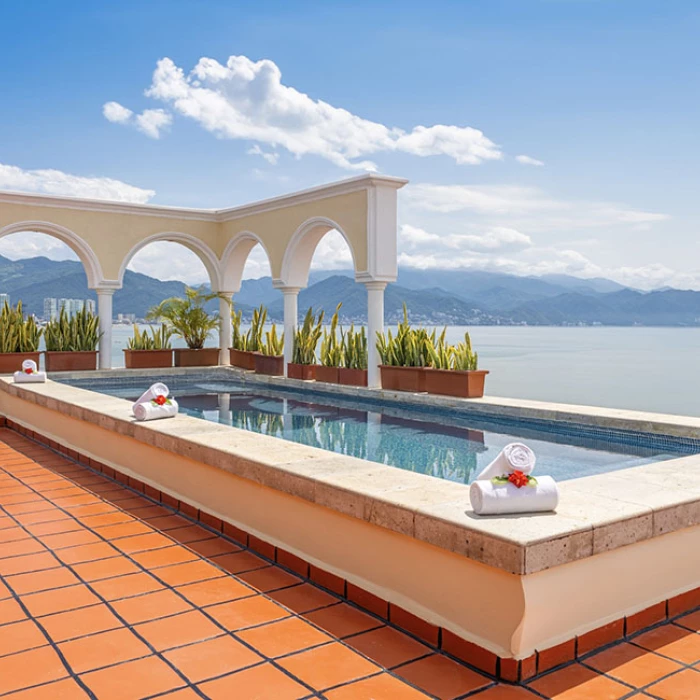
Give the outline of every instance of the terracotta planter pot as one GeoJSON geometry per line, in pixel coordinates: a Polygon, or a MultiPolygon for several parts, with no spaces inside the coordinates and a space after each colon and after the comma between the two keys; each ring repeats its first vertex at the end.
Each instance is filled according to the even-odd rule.
{"type": "Polygon", "coordinates": [[[426,372],[425,388],[428,393],[467,398],[481,398],[484,393],[485,376],[490,372],[486,370],[465,371],[445,370],[428,368],[426,372]]]}
{"type": "Polygon", "coordinates": [[[380,365],[381,380],[383,389],[418,393],[426,392],[425,384],[426,368],[418,367],[412,367],[390,366],[380,365]]]}
{"type": "Polygon", "coordinates": [[[306,365],[295,363],[288,363],[287,368],[287,378],[306,380],[314,380],[316,377],[316,365],[306,365]]]}
{"type": "Polygon", "coordinates": [[[25,353],[0,353],[0,374],[12,374],[16,371],[20,371],[23,360],[33,360],[38,366],[40,359],[40,352],[29,352],[25,353]]]}
{"type": "Polygon", "coordinates": [[[232,366],[248,370],[255,370],[255,353],[251,351],[243,351],[230,348],[230,361],[232,366]]]}
{"type": "Polygon", "coordinates": [[[125,367],[137,369],[148,368],[167,368],[173,366],[173,353],[172,349],[164,350],[138,350],[124,349],[125,367]]]}
{"type": "Polygon", "coordinates": [[[339,370],[339,382],[341,385],[358,386],[367,386],[368,382],[368,375],[367,370],[350,368],[341,368],[339,370]]]}
{"type": "Polygon", "coordinates": [[[278,356],[271,356],[255,353],[255,373],[274,376],[282,376],[284,373],[284,359],[282,355],[278,356]]]}
{"type": "Polygon", "coordinates": [[[97,363],[97,351],[47,351],[45,354],[45,364],[47,372],[58,371],[76,371],[95,370],[97,363]]]}
{"type": "Polygon", "coordinates": [[[182,367],[217,366],[219,362],[219,348],[213,348],[191,349],[187,348],[183,349],[174,349],[175,367],[182,367]]]}
{"type": "Polygon", "coordinates": [[[339,368],[335,367],[320,365],[316,365],[315,368],[316,381],[321,382],[339,384],[339,368]]]}

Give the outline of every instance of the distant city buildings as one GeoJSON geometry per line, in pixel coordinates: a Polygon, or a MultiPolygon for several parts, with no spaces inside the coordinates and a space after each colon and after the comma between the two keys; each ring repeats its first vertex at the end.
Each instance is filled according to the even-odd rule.
{"type": "Polygon", "coordinates": [[[91,299],[86,299],[44,298],[44,312],[43,317],[45,321],[55,320],[59,315],[62,308],[69,318],[81,312],[85,307],[91,313],[95,314],[95,301],[91,299]]]}
{"type": "Polygon", "coordinates": [[[136,315],[132,313],[118,313],[117,316],[117,323],[126,323],[133,324],[136,320],[136,315]]]}
{"type": "Polygon", "coordinates": [[[11,302],[9,294],[4,293],[0,293],[0,308],[2,308],[6,302],[9,305],[7,306],[11,305],[11,302]]]}

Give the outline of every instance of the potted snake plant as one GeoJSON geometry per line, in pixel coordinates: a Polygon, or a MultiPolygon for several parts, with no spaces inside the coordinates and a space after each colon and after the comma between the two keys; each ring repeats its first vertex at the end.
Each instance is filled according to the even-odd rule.
{"type": "Polygon", "coordinates": [[[27,359],[32,360],[38,364],[40,359],[39,344],[43,331],[37,325],[33,316],[25,318],[21,300],[14,309],[6,301],[0,311],[0,374],[12,373],[21,369],[22,362],[27,359]]]}
{"type": "Polygon", "coordinates": [[[255,353],[255,373],[276,376],[280,376],[284,374],[284,360],[283,356],[284,340],[284,332],[278,337],[275,323],[270,330],[265,333],[265,341],[262,345],[259,351],[255,353]]]}
{"type": "Polygon", "coordinates": [[[165,324],[171,333],[182,338],[187,343],[187,348],[175,348],[174,353],[176,367],[203,366],[216,366],[219,361],[219,348],[203,347],[210,334],[219,327],[219,319],[218,315],[208,313],[205,308],[206,303],[218,296],[207,292],[200,288],[196,289],[187,287],[184,298],[173,297],[165,300],[149,311],[148,320],[158,320],[165,324]]]}
{"type": "Polygon", "coordinates": [[[99,330],[99,317],[88,310],[86,305],[81,311],[69,317],[62,306],[58,318],[48,322],[45,328],[44,335],[46,347],[46,371],[72,371],[95,370],[97,359],[97,345],[102,334],[99,330]]]}
{"type": "Polygon", "coordinates": [[[267,317],[267,309],[262,305],[253,311],[251,326],[245,335],[241,331],[242,311],[232,314],[233,337],[230,352],[230,361],[232,366],[250,370],[255,370],[255,353],[260,351],[263,344],[263,330],[267,317]]]}
{"type": "Polygon", "coordinates": [[[343,342],[342,364],[339,368],[339,381],[340,385],[367,386],[368,382],[367,375],[368,349],[366,333],[363,326],[359,331],[354,331],[354,325],[351,325],[349,330],[342,334],[343,342]]]}
{"type": "Polygon", "coordinates": [[[320,346],[320,360],[321,364],[315,366],[315,376],[317,381],[339,384],[339,370],[342,363],[343,347],[342,339],[338,342],[338,331],[339,313],[342,303],[339,303],[331,320],[330,328],[323,331],[323,335],[320,346]]]}
{"type": "Polygon", "coordinates": [[[293,379],[314,380],[316,369],[316,350],[322,335],[322,326],[324,315],[323,310],[316,316],[310,307],[305,316],[302,326],[296,330],[294,337],[293,356],[292,362],[287,365],[287,377],[293,379]]]}
{"type": "Polygon", "coordinates": [[[425,389],[429,393],[468,398],[482,398],[484,393],[485,378],[489,371],[478,369],[478,353],[473,350],[469,333],[465,333],[464,340],[456,345],[449,345],[444,342],[444,331],[437,343],[429,342],[426,347],[431,366],[427,371],[425,389]]]}
{"type": "Polygon", "coordinates": [[[126,368],[161,368],[172,367],[173,361],[173,353],[170,342],[172,331],[165,323],[161,323],[161,327],[157,330],[152,327],[143,331],[135,324],[133,328],[133,336],[127,340],[127,346],[124,350],[125,364],[126,368]]]}

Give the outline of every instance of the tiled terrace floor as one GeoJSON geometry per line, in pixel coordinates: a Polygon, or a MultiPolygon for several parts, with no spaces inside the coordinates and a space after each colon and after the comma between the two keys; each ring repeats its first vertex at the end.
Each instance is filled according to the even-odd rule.
{"type": "Polygon", "coordinates": [[[0,429],[0,696],[27,700],[88,698],[128,700],[146,698],[250,700],[312,698],[335,700],[401,700],[475,698],[482,700],[616,700],[629,697],[651,697],[673,700],[700,698],[700,612],[696,612],[530,682],[527,688],[500,685],[312,584],[182,516],[9,430],[0,429]]]}

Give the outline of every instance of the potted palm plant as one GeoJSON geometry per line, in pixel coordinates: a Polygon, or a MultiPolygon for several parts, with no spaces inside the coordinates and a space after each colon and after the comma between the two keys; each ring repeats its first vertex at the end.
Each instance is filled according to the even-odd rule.
{"type": "Polygon", "coordinates": [[[279,337],[274,323],[270,330],[265,333],[265,341],[262,345],[259,352],[255,353],[255,372],[261,374],[279,376],[284,374],[284,360],[283,356],[284,340],[284,333],[279,337]]]}
{"type": "Polygon", "coordinates": [[[425,388],[428,393],[470,398],[482,398],[484,393],[485,377],[489,371],[478,369],[478,354],[473,350],[469,333],[465,333],[465,337],[463,341],[454,346],[444,343],[444,331],[437,343],[427,343],[427,349],[431,366],[426,372],[425,388]]]}
{"type": "Polygon", "coordinates": [[[39,345],[43,330],[38,327],[33,316],[25,318],[22,308],[22,301],[18,302],[16,308],[12,308],[6,301],[0,311],[0,373],[12,373],[21,369],[22,362],[27,359],[33,360],[38,365],[40,356],[39,345]]]}
{"type": "Polygon", "coordinates": [[[196,289],[188,287],[185,290],[185,298],[174,297],[163,301],[157,306],[149,310],[148,320],[159,320],[166,325],[173,335],[181,337],[187,343],[187,348],[175,348],[174,353],[176,367],[201,366],[209,366],[218,365],[219,355],[219,348],[205,348],[204,345],[211,332],[219,327],[219,317],[206,311],[205,304],[215,298],[217,294],[207,293],[201,288],[196,289]]]}
{"type": "Polygon", "coordinates": [[[368,349],[366,333],[363,326],[357,333],[351,324],[349,331],[343,334],[343,343],[342,364],[339,368],[339,383],[342,385],[363,386],[367,386],[367,373],[368,349]]]}
{"type": "Polygon", "coordinates": [[[99,330],[99,317],[90,311],[85,305],[82,310],[69,317],[62,307],[58,317],[46,324],[44,333],[46,348],[46,371],[71,371],[96,370],[97,347],[101,334],[99,330]]]}
{"type": "Polygon", "coordinates": [[[337,333],[338,327],[339,313],[342,303],[339,303],[331,320],[330,329],[324,329],[320,347],[320,358],[321,364],[315,366],[315,375],[317,381],[339,384],[339,369],[342,362],[343,348],[343,343],[338,341],[338,337],[337,333]]]}
{"type": "Polygon", "coordinates": [[[293,356],[292,362],[288,363],[287,376],[294,379],[311,380],[315,379],[316,361],[316,349],[322,334],[322,324],[324,316],[323,310],[316,316],[310,307],[305,316],[302,326],[296,330],[294,337],[293,356]]]}
{"type": "Polygon", "coordinates": [[[230,359],[231,365],[244,369],[255,370],[255,353],[260,351],[263,344],[263,330],[267,317],[267,309],[262,305],[253,311],[251,326],[245,335],[241,332],[242,312],[240,311],[232,315],[233,334],[232,345],[230,352],[230,359]]]}
{"type": "Polygon", "coordinates": [[[150,335],[148,329],[141,331],[136,324],[133,328],[133,336],[127,342],[127,347],[124,351],[126,368],[160,368],[171,367],[173,362],[173,354],[170,342],[172,331],[164,322],[159,329],[150,328],[150,335]]]}

